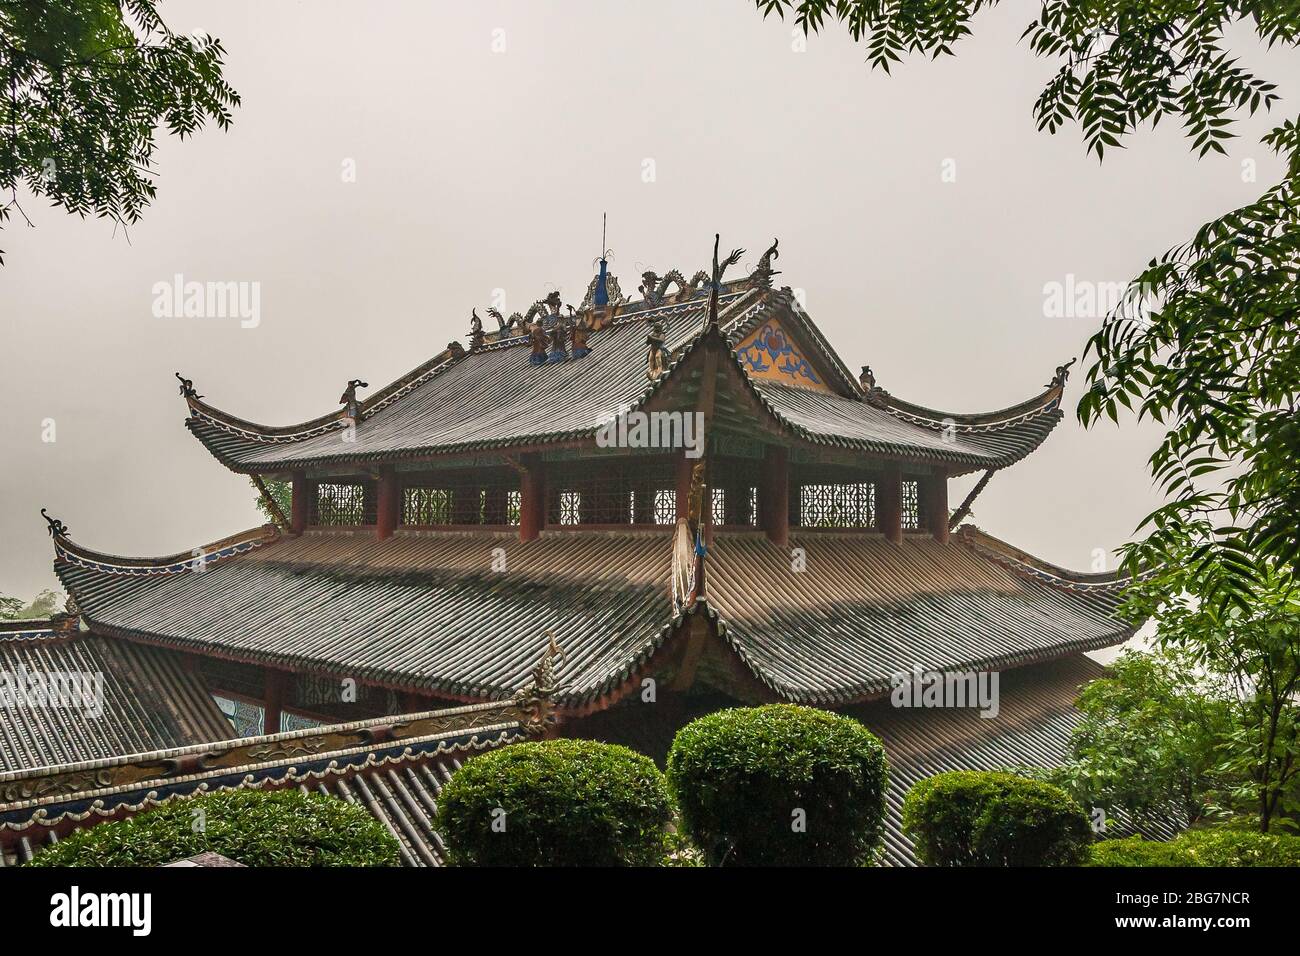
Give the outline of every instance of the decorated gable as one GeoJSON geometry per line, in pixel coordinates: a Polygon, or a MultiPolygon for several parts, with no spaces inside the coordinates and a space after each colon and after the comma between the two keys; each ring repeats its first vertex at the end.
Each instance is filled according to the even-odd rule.
{"type": "Polygon", "coordinates": [[[737,347],[736,352],[744,367],[751,377],[773,381],[793,386],[828,392],[832,391],[825,383],[823,376],[808,360],[803,352],[775,319],[769,319],[748,335],[737,347]]]}

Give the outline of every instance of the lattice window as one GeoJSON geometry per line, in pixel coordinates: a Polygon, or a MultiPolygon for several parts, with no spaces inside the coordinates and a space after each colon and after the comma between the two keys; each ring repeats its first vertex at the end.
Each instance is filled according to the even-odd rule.
{"type": "Polygon", "coordinates": [[[481,469],[461,469],[407,477],[403,490],[403,524],[413,526],[518,525],[521,500],[517,475],[509,469],[485,468],[481,469]]]}
{"type": "Polygon", "coordinates": [[[547,523],[553,525],[630,525],[673,524],[676,519],[676,499],[674,469],[670,459],[655,458],[579,460],[553,464],[548,467],[546,481],[548,492],[547,523]],[[660,501],[665,494],[672,502],[671,510],[666,510],[660,501]]]}
{"type": "Polygon", "coordinates": [[[355,526],[375,523],[375,503],[373,491],[368,484],[357,482],[340,483],[322,482],[317,485],[311,524],[323,526],[355,526]]]}
{"type": "Polygon", "coordinates": [[[677,505],[675,489],[656,489],[654,503],[654,523],[662,525],[675,524],[677,519],[677,505]]]}
{"type": "Polygon", "coordinates": [[[722,525],[726,523],[726,489],[719,487],[710,488],[711,492],[711,520],[714,525],[722,525]]]}
{"type": "Polygon", "coordinates": [[[805,484],[800,487],[799,514],[799,526],[808,527],[871,528],[876,524],[875,486],[870,481],[838,484],[805,484]]]}
{"type": "Polygon", "coordinates": [[[903,530],[917,530],[920,526],[919,489],[917,480],[903,480],[902,485],[902,501],[901,522],[903,530]]]}
{"type": "Polygon", "coordinates": [[[404,491],[402,523],[406,525],[423,526],[447,525],[451,524],[451,495],[448,489],[419,486],[407,486],[404,491]]]}

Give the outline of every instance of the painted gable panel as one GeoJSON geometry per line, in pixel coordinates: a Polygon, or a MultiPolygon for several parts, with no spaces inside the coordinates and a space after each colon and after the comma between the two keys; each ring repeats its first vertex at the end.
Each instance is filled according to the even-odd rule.
{"type": "Polygon", "coordinates": [[[831,392],[822,375],[808,360],[803,352],[776,319],[769,319],[748,335],[736,348],[736,352],[748,374],[753,378],[773,381],[792,386],[825,392],[831,392]]]}

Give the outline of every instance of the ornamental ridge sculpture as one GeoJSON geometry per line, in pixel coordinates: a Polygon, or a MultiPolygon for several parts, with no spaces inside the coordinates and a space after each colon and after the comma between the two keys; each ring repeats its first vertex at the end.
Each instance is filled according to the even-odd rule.
{"type": "Polygon", "coordinates": [[[772,289],[772,278],[781,272],[772,268],[772,261],[779,257],[778,247],[779,239],[774,238],[773,244],[763,253],[752,275],[753,283],[755,287],[765,290],[772,289]]]}
{"type": "Polygon", "coordinates": [[[1073,358],[1068,363],[1058,366],[1052,379],[1044,388],[1064,388],[1068,380],[1071,366],[1078,360],[1073,358]]]}
{"type": "Polygon", "coordinates": [[[472,309],[470,331],[467,336],[470,340],[470,351],[481,349],[485,340],[481,319],[477,316],[476,309],[472,309]]]}
{"type": "Polygon", "coordinates": [[[40,512],[47,522],[48,526],[48,530],[51,537],[66,537],[68,534],[68,527],[60,520],[49,516],[45,508],[41,508],[40,512]]]}
{"type": "Polygon", "coordinates": [[[182,377],[178,371],[173,374],[180,383],[179,392],[181,396],[190,399],[201,399],[204,397],[197,394],[193,384],[192,380],[182,377]]]}
{"type": "Polygon", "coordinates": [[[662,305],[665,301],[668,287],[675,284],[678,290],[677,294],[679,298],[690,298],[708,285],[709,277],[705,271],[699,270],[688,283],[680,270],[672,269],[661,278],[655,271],[644,271],[639,289],[647,305],[654,306],[662,305]]]}
{"type": "Polygon", "coordinates": [[[667,369],[669,358],[669,354],[665,346],[666,334],[666,326],[662,320],[655,320],[651,325],[650,331],[647,336],[648,351],[647,356],[647,377],[652,381],[657,381],[667,369]]]}
{"type": "Polygon", "coordinates": [[[369,388],[368,383],[359,379],[352,379],[348,383],[339,401],[344,407],[345,416],[356,422],[360,420],[360,403],[356,394],[357,388],[369,388]]]}

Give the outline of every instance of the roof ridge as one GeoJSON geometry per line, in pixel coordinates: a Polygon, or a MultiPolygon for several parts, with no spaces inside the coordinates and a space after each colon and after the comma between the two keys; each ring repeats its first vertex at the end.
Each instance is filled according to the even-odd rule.
{"type": "MultiPolygon", "coordinates": [[[[291,444],[347,427],[346,407],[299,423],[282,426],[270,426],[237,417],[203,400],[183,380],[182,391],[191,412],[191,417],[204,421],[226,432],[251,441],[273,444],[291,444]]],[[[436,378],[472,355],[494,351],[503,351],[528,343],[528,335],[521,335],[502,340],[493,340],[478,348],[467,350],[454,342],[441,352],[361,401],[359,405],[362,422],[424,384],[436,378]]],[[[603,328],[592,333],[593,337],[608,329],[649,320],[694,304],[697,296],[693,295],[646,306],[643,299],[637,301],[642,307],[631,312],[619,311],[615,319],[603,328]]],[[[735,303],[749,288],[728,288],[722,295],[730,297],[729,306],[735,303]]],[[[732,286],[740,286],[745,280],[737,280],[732,286]]]]}
{"type": "Polygon", "coordinates": [[[1118,591],[1130,584],[1135,579],[1119,571],[1103,572],[1078,572],[1053,564],[984,531],[973,524],[967,523],[962,525],[953,533],[953,537],[971,549],[1029,578],[1071,590],[1118,591]]]}
{"type": "Polygon", "coordinates": [[[55,535],[54,543],[57,560],[113,574],[142,575],[167,574],[199,571],[208,565],[249,551],[275,541],[280,537],[280,530],[276,525],[268,523],[259,527],[234,534],[186,552],[157,557],[131,557],[96,551],[75,543],[65,535],[55,535]]]}

